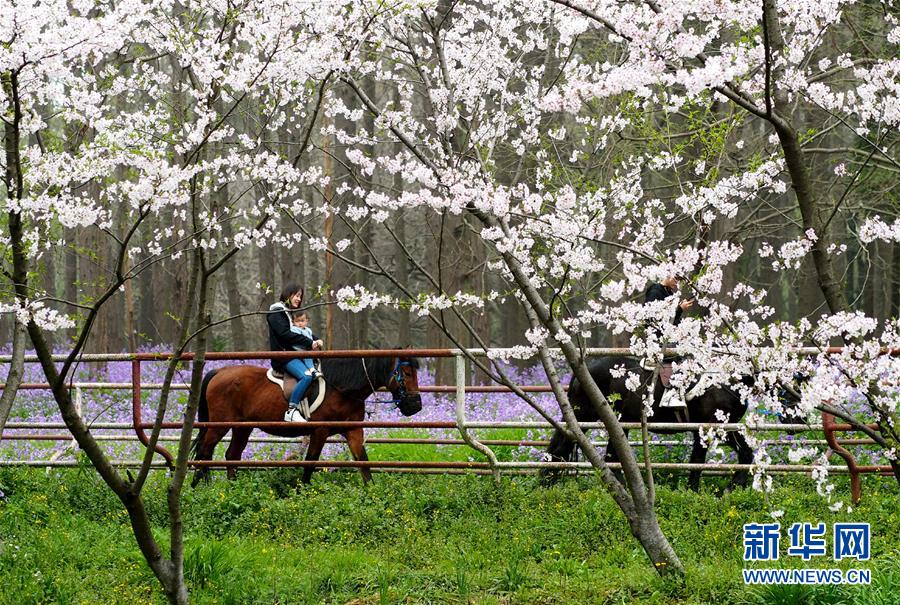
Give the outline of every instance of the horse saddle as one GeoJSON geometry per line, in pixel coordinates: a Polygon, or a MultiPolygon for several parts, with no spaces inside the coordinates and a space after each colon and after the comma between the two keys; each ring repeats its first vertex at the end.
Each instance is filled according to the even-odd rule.
{"type": "MultiPolygon", "coordinates": [[[[324,375],[319,371],[317,378],[313,380],[309,387],[301,404],[301,411],[306,419],[321,405],[324,399],[326,386],[324,375]]],[[[298,382],[292,375],[274,371],[271,367],[266,374],[267,379],[281,388],[285,401],[288,402],[292,393],[298,382]]]]}
{"type": "Polygon", "coordinates": [[[657,364],[649,359],[641,360],[640,367],[649,372],[654,372],[658,368],[659,372],[658,373],[659,380],[663,387],[667,389],[671,387],[671,378],[673,374],[673,361],[671,358],[667,358],[657,365],[657,364]]]}
{"type": "Polygon", "coordinates": [[[673,364],[670,362],[665,362],[661,364],[659,374],[659,378],[664,388],[669,388],[673,371],[673,364]]]}

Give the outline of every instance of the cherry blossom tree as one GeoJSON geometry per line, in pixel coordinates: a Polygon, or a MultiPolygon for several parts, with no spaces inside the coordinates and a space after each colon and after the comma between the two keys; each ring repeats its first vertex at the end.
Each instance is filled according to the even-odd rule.
{"type": "Polygon", "coordinates": [[[291,236],[278,233],[280,212],[310,213],[309,205],[298,197],[299,187],[318,173],[302,166],[319,103],[316,83],[327,80],[378,16],[378,11],[354,11],[339,5],[317,6],[279,2],[201,3],[153,2],[82,3],[25,1],[2,6],[0,65],[4,155],[7,265],[3,273],[8,294],[3,310],[17,315],[12,367],[0,406],[4,422],[21,376],[27,332],[65,421],[81,449],[128,512],[138,545],[171,603],[187,603],[188,593],[184,578],[181,497],[199,395],[208,328],[214,323],[209,313],[209,280],[242,249],[256,245],[293,244],[291,236]],[[184,256],[191,260],[185,308],[167,310],[181,318],[180,344],[168,368],[147,452],[137,473],[124,475],[113,466],[77,413],[67,386],[101,309],[140,273],[155,263],[184,256]],[[43,293],[32,269],[50,247],[71,245],[64,234],[73,227],[97,231],[112,240],[117,250],[101,295],[92,301],[52,300],[43,293]],[[142,494],[170,398],[170,385],[185,350],[192,350],[191,392],[168,488],[169,548],[167,553],[153,534],[142,494]],[[72,326],[77,334],[61,365],[55,364],[47,333],[72,326]],[[124,222],[111,220],[114,210],[125,216],[124,222]]]}
{"type": "MultiPolygon", "coordinates": [[[[367,39],[368,53],[336,75],[344,92],[326,95],[325,113],[357,123],[365,113],[373,117],[373,128],[342,131],[330,126],[354,175],[326,200],[325,211],[362,230],[379,228],[394,236],[387,220],[392,214],[425,210],[443,216],[459,216],[492,252],[491,267],[506,279],[507,291],[483,296],[445,290],[439,276],[428,275],[433,291],[389,293],[348,286],[336,292],[339,305],[354,310],[386,304],[412,309],[441,323],[444,311],[453,311],[469,329],[460,311],[502,296],[517,297],[532,324],[515,355],[536,355],[543,363],[569,431],[600,474],[651,560],[663,574],[683,567],[659,527],[653,509],[652,481],[645,479],[606,399],[590,378],[584,352],[595,329],[629,337],[633,354],[658,362],[666,344],[647,324],[667,320],[679,299],[648,306],[637,300],[649,283],[673,274],[689,280],[690,294],[704,311],[665,334],[691,360],[682,367],[688,380],[702,378],[707,386],[753,373],[756,383],[741,394],[754,405],[782,412],[778,391],[792,389],[801,402],[794,412],[828,409],[862,427],[862,422],[843,404],[852,393],[864,393],[882,430],[869,431],[896,467],[896,361],[879,353],[898,344],[896,320],[880,322],[852,310],[834,262],[843,250],[832,233],[833,219],[864,169],[897,166],[891,151],[897,127],[897,23],[891,15],[885,27],[852,37],[848,52],[833,57],[831,41],[846,34],[853,20],[868,19],[881,8],[866,3],[682,2],[579,2],[562,0],[525,6],[518,2],[401,4],[367,39]],[[758,253],[778,272],[791,272],[810,257],[830,314],[794,325],[768,322],[774,313],[763,290],[743,283],[723,290],[723,276],[744,256],[758,253]],[[796,239],[745,248],[740,240],[712,237],[718,226],[775,197],[790,199],[799,217],[796,239]],[[826,130],[847,129],[866,152],[855,175],[836,169],[836,199],[813,188],[808,147],[823,136],[810,121],[824,114],[834,117],[826,130]],[[567,367],[585,387],[622,462],[625,482],[618,481],[578,427],[553,363],[551,349],[559,349],[567,367]],[[743,128],[762,128],[766,141],[742,158],[743,128]],[[648,144],[636,144],[635,129],[651,118],[660,126],[648,144]],[[686,133],[670,130],[682,115],[700,115],[698,127],[686,133]],[[376,173],[396,175],[407,185],[401,193],[380,185],[376,173]],[[836,341],[849,344],[841,358],[825,354],[824,347],[836,341]],[[402,146],[402,153],[374,153],[385,139],[402,146]],[[798,390],[792,381],[798,370],[815,377],[798,390]],[[384,92],[376,99],[363,84],[373,77],[384,92]],[[811,343],[823,353],[812,358],[797,349],[811,343]],[[664,180],[666,197],[648,184],[664,180]]],[[[894,226],[874,218],[866,222],[859,237],[893,238],[894,226]]],[[[308,234],[310,245],[338,255],[349,245],[308,234]]],[[[765,488],[765,452],[759,447],[756,484],[765,488]]],[[[497,365],[478,364],[496,380],[509,383],[497,365]]],[[[376,260],[370,271],[390,278],[389,262],[376,260]]]]}

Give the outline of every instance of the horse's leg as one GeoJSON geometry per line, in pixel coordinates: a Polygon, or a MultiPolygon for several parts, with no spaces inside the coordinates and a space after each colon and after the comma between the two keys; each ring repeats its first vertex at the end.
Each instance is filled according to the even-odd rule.
{"type": "MultiPolygon", "coordinates": [[[[693,431],[693,443],[692,450],[689,462],[693,464],[701,464],[705,463],[707,454],[707,448],[704,444],[698,432],[693,431]]],[[[695,491],[699,491],[701,471],[700,469],[691,469],[689,476],[689,481],[688,485],[691,490],[695,491]]]]}
{"type": "MultiPolygon", "coordinates": [[[[196,458],[198,460],[211,460],[216,446],[230,429],[212,428],[208,428],[205,433],[198,448],[196,458]]],[[[192,487],[195,487],[202,480],[209,481],[209,467],[200,467],[196,472],[192,482],[192,487]]]]}
{"type": "MultiPolygon", "coordinates": [[[[305,458],[306,461],[315,461],[319,459],[329,433],[328,429],[318,429],[312,432],[305,458]]],[[[304,468],[304,473],[302,479],[303,483],[309,484],[315,468],[314,466],[308,466],[304,468]]]]}
{"type": "MultiPolygon", "coordinates": [[[[345,438],[352,456],[357,461],[367,461],[368,458],[364,444],[363,428],[349,430],[344,433],[345,438]]],[[[359,467],[362,478],[365,485],[371,481],[371,470],[367,467],[359,467]]]]}
{"type": "MultiPolygon", "coordinates": [[[[241,460],[242,453],[246,446],[253,429],[251,428],[234,428],[232,431],[232,439],[225,456],[226,460],[241,460]]],[[[228,466],[226,471],[228,479],[232,480],[236,477],[237,468],[233,466],[228,466]]]]}
{"type": "MultiPolygon", "coordinates": [[[[729,432],[726,439],[728,444],[733,448],[737,455],[739,464],[751,464],[753,461],[753,455],[752,450],[743,435],[737,432],[729,432]]],[[[732,482],[732,487],[746,487],[748,482],[749,471],[745,470],[738,470],[733,477],[732,482]]]]}

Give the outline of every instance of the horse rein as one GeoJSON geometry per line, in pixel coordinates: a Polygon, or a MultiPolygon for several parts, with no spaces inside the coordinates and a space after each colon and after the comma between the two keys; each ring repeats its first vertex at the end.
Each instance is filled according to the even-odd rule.
{"type": "MultiPolygon", "coordinates": [[[[389,377],[388,383],[391,378],[395,379],[398,385],[400,394],[399,398],[387,400],[376,400],[375,403],[392,403],[396,405],[406,398],[408,395],[402,370],[402,367],[412,365],[407,361],[403,361],[398,357],[397,363],[389,377]]],[[[361,361],[366,378],[372,390],[373,394],[377,391],[368,373],[364,357],[361,361]]]]}

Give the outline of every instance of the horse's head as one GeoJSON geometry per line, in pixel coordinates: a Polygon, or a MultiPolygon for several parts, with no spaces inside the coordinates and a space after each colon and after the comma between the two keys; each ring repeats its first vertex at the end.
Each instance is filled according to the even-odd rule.
{"type": "Polygon", "coordinates": [[[777,415],[779,422],[783,424],[802,423],[804,414],[800,405],[801,399],[801,387],[810,380],[810,376],[799,371],[794,373],[791,381],[780,385],[777,392],[778,400],[781,405],[782,413],[777,415]]]}
{"type": "MultiPolygon", "coordinates": [[[[805,414],[800,406],[802,385],[809,380],[809,376],[799,372],[795,372],[791,380],[784,382],[779,382],[775,391],[777,402],[773,402],[772,409],[764,406],[756,409],[757,413],[770,418],[781,424],[788,424],[803,423],[805,414]]],[[[798,432],[794,430],[787,430],[786,433],[791,434],[798,432]]]]}
{"type": "Polygon", "coordinates": [[[397,361],[388,383],[387,387],[392,394],[398,408],[404,416],[410,416],[416,414],[422,409],[422,405],[417,378],[417,372],[419,365],[417,358],[405,357],[399,357],[397,361]]]}

